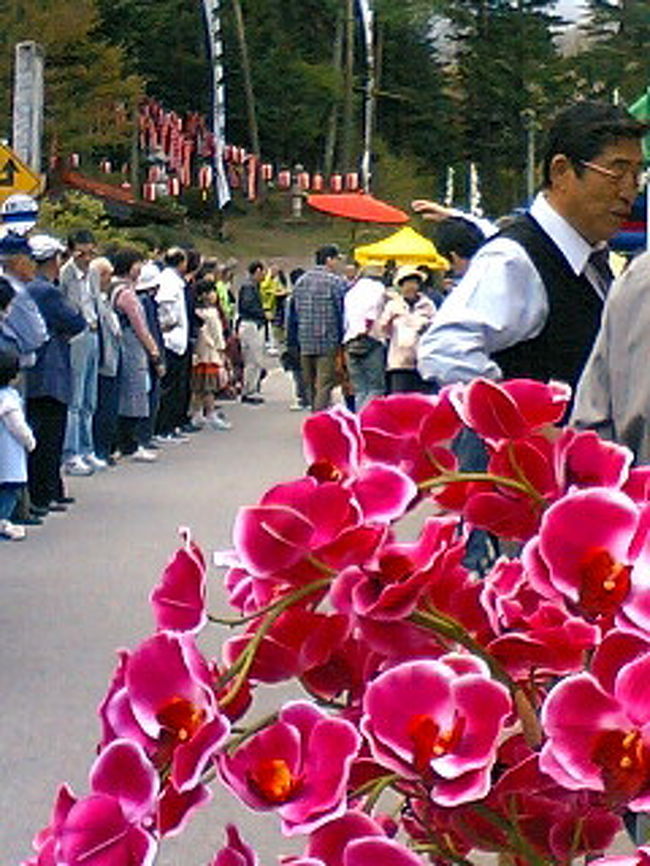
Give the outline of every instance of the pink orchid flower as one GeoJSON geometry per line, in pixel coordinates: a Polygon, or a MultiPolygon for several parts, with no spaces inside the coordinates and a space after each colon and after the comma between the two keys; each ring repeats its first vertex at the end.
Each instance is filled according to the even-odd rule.
{"type": "Polygon", "coordinates": [[[502,440],[523,438],[561,420],[566,410],[571,394],[570,386],[559,382],[543,383],[535,380],[519,379],[497,383],[486,379],[479,378],[466,385],[455,386],[451,393],[451,399],[464,423],[489,442],[495,443],[502,440]]]}
{"type": "Polygon", "coordinates": [[[218,851],[210,866],[258,866],[259,862],[258,854],[248,844],[244,842],[237,828],[232,824],[226,825],[226,845],[218,851]]]}
{"type": "Polygon", "coordinates": [[[383,527],[365,525],[360,507],[350,490],[330,481],[319,485],[313,478],[303,478],[289,483],[276,486],[266,493],[258,506],[240,509],[235,521],[234,532],[235,547],[242,564],[253,576],[303,584],[321,577],[328,567],[335,569],[342,567],[349,561],[357,561],[366,551],[369,556],[384,535],[383,527]]]}
{"type": "Polygon", "coordinates": [[[562,599],[582,615],[608,628],[613,623],[645,633],[650,633],[650,589],[645,578],[649,564],[648,533],[649,512],[647,508],[640,508],[622,492],[609,488],[594,488],[571,492],[549,508],[542,519],[539,536],[523,554],[532,587],[551,600],[562,599]]]}
{"type": "Polygon", "coordinates": [[[307,855],[331,866],[344,866],[344,853],[349,843],[359,838],[384,838],[384,832],[377,822],[363,812],[351,810],[346,812],[340,817],[325,824],[310,835],[307,848],[307,855]]]}
{"type": "Polygon", "coordinates": [[[207,621],[207,615],[205,609],[206,592],[205,579],[205,560],[199,547],[192,542],[189,530],[184,528],[179,531],[185,543],[175,554],[164,570],[159,584],[153,591],[150,598],[156,621],[156,625],[159,630],[196,633],[204,627],[207,621]]]}
{"type": "Polygon", "coordinates": [[[547,737],[540,756],[540,767],[560,785],[571,790],[589,790],[601,792],[615,805],[625,805],[633,811],[646,811],[650,805],[650,646],[633,636],[611,631],[605,638],[594,659],[593,671],[570,676],[552,689],[542,708],[541,721],[547,737]]]}
{"type": "Polygon", "coordinates": [[[573,487],[592,487],[596,486],[620,488],[626,483],[633,458],[632,452],[626,447],[604,440],[593,431],[586,430],[580,431],[565,427],[555,444],[554,463],[558,482],[562,490],[567,490],[573,487]]]}
{"type": "Polygon", "coordinates": [[[171,782],[180,794],[197,786],[206,766],[229,734],[229,721],[218,712],[210,671],[191,636],[160,632],[144,642],[133,653],[124,655],[117,675],[101,708],[102,716],[108,720],[107,731],[137,738],[159,767],[171,766],[171,782]]]}
{"type": "Polygon", "coordinates": [[[381,674],[369,684],[364,700],[361,728],[368,739],[373,757],[380,764],[408,779],[422,779],[430,788],[432,800],[440,805],[453,806],[485,796],[490,788],[490,772],[495,760],[498,740],[511,708],[510,696],[504,686],[491,680],[486,664],[472,657],[449,654],[437,660],[421,660],[402,663],[381,674]]]}
{"type": "Polygon", "coordinates": [[[346,786],[351,766],[360,746],[361,740],[354,726],[344,719],[329,717],[308,702],[295,702],[284,705],[277,721],[249,739],[232,754],[222,753],[217,759],[223,782],[250,808],[262,811],[277,810],[282,820],[283,832],[287,835],[309,832],[339,816],[345,811],[346,786]]]}
{"type": "Polygon", "coordinates": [[[41,866],[61,864],[68,866],[152,866],[158,846],[154,830],[154,818],[159,786],[158,775],[141,747],[127,740],[116,740],[100,753],[91,770],[90,777],[91,792],[89,796],[77,800],[65,785],[58,794],[50,826],[39,836],[36,844],[40,854],[35,862],[41,866]]]}

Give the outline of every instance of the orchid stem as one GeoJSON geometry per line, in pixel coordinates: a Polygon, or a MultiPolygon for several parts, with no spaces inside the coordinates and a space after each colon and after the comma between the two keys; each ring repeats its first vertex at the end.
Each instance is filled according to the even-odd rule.
{"type": "Polygon", "coordinates": [[[305,598],[327,587],[331,582],[329,576],[313,582],[283,597],[267,615],[254,634],[250,641],[231,667],[220,679],[219,685],[224,685],[234,678],[234,683],[227,693],[218,701],[221,707],[225,706],[232,702],[243,685],[248,675],[258,649],[273,624],[282,613],[293,605],[305,598]]]}

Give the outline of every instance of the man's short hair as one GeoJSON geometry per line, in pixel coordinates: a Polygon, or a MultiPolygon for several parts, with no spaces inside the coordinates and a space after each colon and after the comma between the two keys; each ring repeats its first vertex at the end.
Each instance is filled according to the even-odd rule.
{"type": "Polygon", "coordinates": [[[180,247],[171,247],[164,253],[163,262],[166,267],[177,268],[187,260],[187,253],[180,247]]]}
{"type": "Polygon", "coordinates": [[[69,250],[74,251],[80,244],[90,244],[94,245],[96,241],[94,234],[89,229],[79,229],[69,233],[67,240],[69,250]]]}
{"type": "Polygon", "coordinates": [[[133,247],[121,247],[114,252],[111,257],[115,277],[127,277],[133,266],[138,262],[143,261],[143,254],[137,249],[133,247]]]}
{"type": "Polygon", "coordinates": [[[253,276],[260,268],[264,269],[264,265],[262,261],[258,260],[255,260],[249,263],[248,268],[247,268],[249,275],[253,276]]]}
{"type": "Polygon", "coordinates": [[[18,351],[8,348],[0,350],[0,387],[6,387],[18,374],[20,367],[18,351]]]}
{"type": "Polygon", "coordinates": [[[315,252],[315,260],[317,265],[325,265],[328,259],[340,257],[340,251],[337,245],[333,244],[329,244],[321,247],[315,252]]]}
{"type": "Polygon", "coordinates": [[[483,232],[476,224],[460,216],[443,219],[434,229],[434,237],[436,246],[441,255],[447,258],[453,253],[464,259],[471,259],[485,239],[483,232]]]}
{"type": "Polygon", "coordinates": [[[582,162],[591,161],[600,154],[608,146],[621,139],[632,139],[639,140],[647,133],[647,126],[634,118],[625,108],[604,102],[590,101],[583,101],[571,105],[561,111],[555,118],[548,132],[543,153],[542,167],[544,187],[549,187],[551,183],[550,171],[553,158],[559,154],[565,155],[571,162],[578,175],[582,174],[583,170],[582,162]]]}

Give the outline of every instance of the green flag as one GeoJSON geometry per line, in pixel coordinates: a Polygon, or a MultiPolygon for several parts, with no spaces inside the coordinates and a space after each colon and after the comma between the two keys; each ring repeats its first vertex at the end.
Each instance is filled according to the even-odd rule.
{"type": "MultiPolygon", "coordinates": [[[[650,88],[648,88],[645,94],[635,101],[629,108],[630,113],[638,120],[645,122],[650,122],[650,88]]],[[[646,161],[650,161],[650,133],[644,137],[643,144],[643,148],[646,161]]]]}

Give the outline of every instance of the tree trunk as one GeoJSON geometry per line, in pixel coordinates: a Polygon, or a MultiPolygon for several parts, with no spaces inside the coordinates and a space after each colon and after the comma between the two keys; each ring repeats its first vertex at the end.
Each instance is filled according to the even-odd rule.
{"type": "MultiPolygon", "coordinates": [[[[334,158],[337,140],[337,133],[339,114],[339,99],[337,98],[332,106],[328,126],[324,153],[323,166],[325,177],[329,177],[333,171],[334,165],[334,158]]],[[[343,52],[343,23],[344,23],[342,6],[338,9],[333,50],[333,67],[336,72],[340,73],[342,68],[343,52]]]]}
{"type": "Polygon", "coordinates": [[[246,37],[245,25],[240,0],[232,0],[233,9],[235,17],[237,33],[240,49],[244,85],[248,119],[250,144],[253,154],[259,157],[260,153],[260,148],[253,86],[246,37]]]}
{"type": "Polygon", "coordinates": [[[342,157],[343,169],[350,172],[353,167],[354,121],[354,59],[355,35],[354,0],[346,0],[346,40],[346,49],[344,87],[343,122],[343,138],[342,157]]]}

